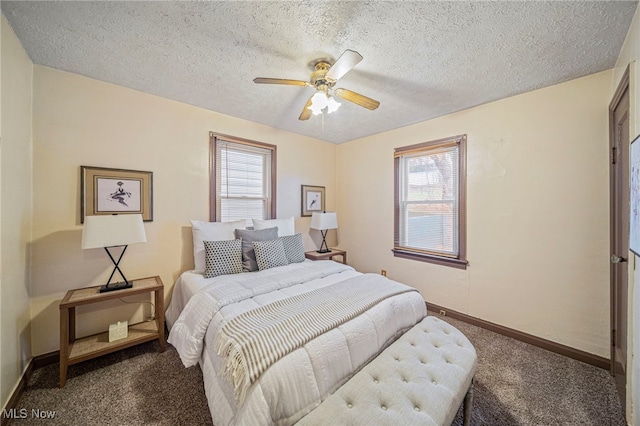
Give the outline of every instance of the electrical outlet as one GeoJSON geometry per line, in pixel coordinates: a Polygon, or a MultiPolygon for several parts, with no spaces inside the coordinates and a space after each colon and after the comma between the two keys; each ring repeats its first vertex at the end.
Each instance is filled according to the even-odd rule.
{"type": "Polygon", "coordinates": [[[442,316],[446,316],[446,311],[441,309],[440,311],[440,315],[442,316]]]}
{"type": "Polygon", "coordinates": [[[381,271],[381,275],[385,277],[387,276],[387,271],[383,269],[381,271]]]}
{"type": "Polygon", "coordinates": [[[109,342],[110,342],[126,338],[128,335],[128,321],[120,321],[109,325],[109,342]]]}

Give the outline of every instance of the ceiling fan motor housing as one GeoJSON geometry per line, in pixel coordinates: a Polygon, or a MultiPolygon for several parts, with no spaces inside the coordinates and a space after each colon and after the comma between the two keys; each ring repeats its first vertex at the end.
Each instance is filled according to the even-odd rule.
{"type": "Polygon", "coordinates": [[[327,79],[326,76],[331,67],[329,63],[323,61],[316,63],[315,68],[311,75],[310,82],[317,90],[327,93],[328,90],[334,86],[336,82],[335,80],[327,79]]]}

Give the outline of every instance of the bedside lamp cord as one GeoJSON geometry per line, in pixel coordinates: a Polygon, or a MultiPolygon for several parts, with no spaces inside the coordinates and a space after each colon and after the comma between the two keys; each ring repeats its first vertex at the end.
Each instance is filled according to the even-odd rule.
{"type": "Polygon", "coordinates": [[[152,302],[148,301],[127,301],[121,298],[118,299],[123,303],[127,304],[142,303],[147,303],[151,305],[152,313],[153,314],[144,321],[147,322],[155,320],[155,306],[152,302]]]}

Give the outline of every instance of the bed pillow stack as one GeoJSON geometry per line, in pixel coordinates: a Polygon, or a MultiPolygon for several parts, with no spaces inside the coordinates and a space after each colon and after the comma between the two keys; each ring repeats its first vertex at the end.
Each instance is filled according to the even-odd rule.
{"type": "Polygon", "coordinates": [[[297,263],[305,261],[304,246],[301,234],[295,234],[295,226],[294,217],[285,219],[253,220],[254,230],[246,229],[246,221],[216,222],[210,222],[191,220],[193,232],[195,273],[202,273],[206,279],[221,275],[233,274],[267,269],[292,263],[297,263]]]}

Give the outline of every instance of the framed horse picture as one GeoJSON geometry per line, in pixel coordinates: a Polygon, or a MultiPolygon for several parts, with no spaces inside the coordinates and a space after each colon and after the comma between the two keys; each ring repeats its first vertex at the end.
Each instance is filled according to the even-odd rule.
{"type": "Polygon", "coordinates": [[[141,214],[144,221],[153,221],[153,173],[148,171],[142,171],[85,166],[81,166],[81,223],[84,223],[84,217],[88,215],[135,214],[141,214]]]}

